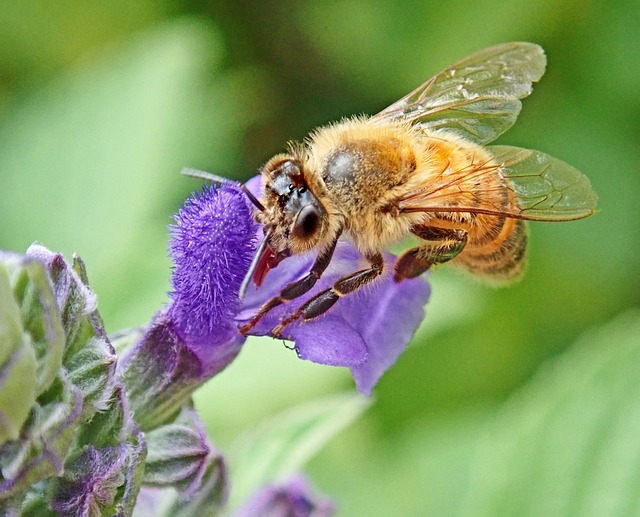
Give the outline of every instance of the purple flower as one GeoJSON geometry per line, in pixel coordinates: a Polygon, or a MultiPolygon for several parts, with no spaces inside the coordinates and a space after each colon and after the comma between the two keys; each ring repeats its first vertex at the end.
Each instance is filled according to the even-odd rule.
{"type": "MultiPolygon", "coordinates": [[[[176,216],[169,248],[174,264],[170,305],[157,316],[138,342],[120,361],[119,369],[141,429],[149,430],[166,421],[200,384],[226,367],[238,354],[245,340],[238,330],[239,326],[251,318],[261,304],[277,294],[284,285],[304,275],[311,266],[314,256],[290,257],[268,274],[262,287],[250,286],[244,301],[239,298],[240,287],[255,252],[258,235],[262,233],[253,219],[251,206],[239,183],[225,182],[219,187],[207,187],[190,198],[176,216]]],[[[359,391],[369,396],[381,376],[397,359],[407,345],[424,315],[424,307],[429,295],[429,285],[421,278],[395,283],[391,275],[394,256],[386,254],[386,273],[379,281],[341,300],[328,313],[308,322],[294,322],[284,330],[283,336],[294,341],[299,357],[318,363],[350,368],[359,391]]],[[[290,313],[316,293],[331,286],[338,278],[363,268],[363,258],[349,243],[340,242],[328,269],[312,291],[299,299],[278,307],[266,315],[252,331],[251,335],[268,335],[283,316],[290,313]]],[[[255,190],[258,182],[255,178],[247,185],[255,190]]]]}
{"type": "Polygon", "coordinates": [[[256,492],[252,498],[235,513],[233,517],[252,517],[256,516],[267,517],[327,517],[333,515],[335,511],[334,505],[330,500],[320,497],[313,493],[308,483],[304,477],[298,476],[281,485],[269,485],[256,492]]]}

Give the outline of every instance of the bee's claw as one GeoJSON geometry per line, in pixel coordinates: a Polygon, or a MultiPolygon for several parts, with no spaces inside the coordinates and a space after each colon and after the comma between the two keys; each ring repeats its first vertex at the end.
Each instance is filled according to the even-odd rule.
{"type": "Polygon", "coordinates": [[[279,324],[271,330],[271,336],[275,339],[281,339],[281,334],[284,329],[284,325],[279,324]]]}

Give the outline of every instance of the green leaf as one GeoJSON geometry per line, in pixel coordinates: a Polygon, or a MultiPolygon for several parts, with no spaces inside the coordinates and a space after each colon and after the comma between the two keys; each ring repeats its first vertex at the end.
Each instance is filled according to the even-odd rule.
{"type": "Polygon", "coordinates": [[[63,470],[63,465],[71,447],[74,434],[82,416],[82,394],[61,372],[59,377],[53,382],[48,391],[42,394],[38,402],[31,409],[30,417],[20,433],[20,440],[5,443],[0,449],[0,465],[2,465],[2,480],[4,487],[1,498],[12,497],[26,490],[32,485],[51,476],[59,475],[63,470]]]}
{"type": "Polygon", "coordinates": [[[61,317],[46,267],[40,262],[29,257],[18,256],[12,267],[11,282],[15,299],[20,308],[20,315],[24,331],[28,334],[37,359],[38,369],[36,387],[36,391],[38,395],[47,390],[55,378],[62,363],[65,344],[64,330],[62,326],[61,317]]]}
{"type": "Polygon", "coordinates": [[[16,440],[34,402],[36,395],[36,357],[28,335],[22,332],[19,308],[14,300],[7,269],[0,262],[0,416],[0,443],[10,440],[16,440]]]}
{"type": "Polygon", "coordinates": [[[230,457],[232,486],[231,505],[233,507],[245,499],[254,491],[266,483],[283,481],[298,470],[336,434],[357,419],[370,404],[370,400],[362,396],[349,394],[301,405],[271,419],[239,441],[230,457]]]}
{"type": "Polygon", "coordinates": [[[523,391],[509,402],[486,434],[475,471],[476,484],[469,506],[479,515],[543,515],[547,517],[573,515],[637,515],[640,511],[640,372],[640,314],[636,311],[624,315],[604,327],[589,334],[566,354],[543,369],[523,391]]]}

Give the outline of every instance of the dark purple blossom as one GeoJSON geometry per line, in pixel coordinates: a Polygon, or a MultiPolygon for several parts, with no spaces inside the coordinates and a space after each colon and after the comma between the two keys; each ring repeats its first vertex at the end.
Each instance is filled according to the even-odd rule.
{"type": "Polygon", "coordinates": [[[302,476],[297,476],[283,484],[265,486],[253,495],[238,511],[234,513],[234,517],[327,517],[335,514],[335,507],[333,502],[314,493],[306,479],[302,476]]]}

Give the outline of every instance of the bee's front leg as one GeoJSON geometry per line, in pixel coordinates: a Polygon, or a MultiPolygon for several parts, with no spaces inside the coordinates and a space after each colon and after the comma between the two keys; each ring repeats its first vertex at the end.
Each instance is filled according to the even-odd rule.
{"type": "Polygon", "coordinates": [[[339,298],[351,293],[368,283],[374,280],[381,275],[384,267],[384,260],[382,254],[378,253],[367,257],[371,264],[370,268],[365,269],[355,272],[336,281],[331,288],[325,290],[312,297],[294,312],[282,320],[272,331],[272,336],[278,339],[287,325],[300,318],[307,320],[312,319],[324,313],[336,303],[339,298]]]}
{"type": "Polygon", "coordinates": [[[330,246],[318,255],[313,264],[309,272],[303,277],[286,285],[278,295],[272,298],[263,304],[255,315],[246,323],[239,328],[241,334],[246,336],[253,327],[259,322],[262,317],[275,307],[304,295],[312,288],[328,266],[331,261],[339,237],[339,233],[330,246]]]}
{"type": "Polygon", "coordinates": [[[415,227],[411,232],[427,242],[420,246],[409,249],[398,257],[394,265],[394,279],[397,283],[404,279],[416,277],[423,273],[433,265],[444,263],[456,257],[464,248],[467,242],[468,236],[465,230],[446,229],[428,226],[415,227]]]}

